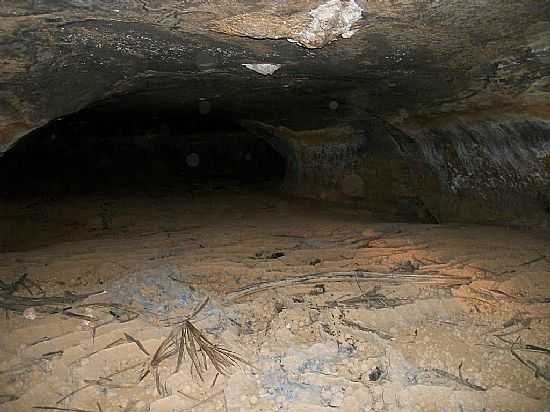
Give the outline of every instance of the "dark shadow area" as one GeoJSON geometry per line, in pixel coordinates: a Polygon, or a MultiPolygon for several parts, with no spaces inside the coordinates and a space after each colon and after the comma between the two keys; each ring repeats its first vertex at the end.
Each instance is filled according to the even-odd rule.
{"type": "Polygon", "coordinates": [[[238,120],[230,113],[211,113],[209,103],[205,101],[193,109],[158,113],[142,111],[126,111],[105,106],[85,110],[55,121],[21,139],[13,148],[0,159],[0,190],[1,194],[72,193],[87,193],[99,191],[137,191],[167,188],[179,191],[199,190],[206,188],[256,184],[268,184],[272,187],[281,183],[286,167],[286,160],[263,140],[240,128],[238,120]]]}

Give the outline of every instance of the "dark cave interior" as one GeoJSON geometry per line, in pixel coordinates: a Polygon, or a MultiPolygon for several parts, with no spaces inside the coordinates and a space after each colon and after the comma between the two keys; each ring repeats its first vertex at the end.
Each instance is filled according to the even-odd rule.
{"type": "Polygon", "coordinates": [[[1,184],[3,194],[44,193],[69,194],[99,191],[152,191],[169,188],[181,192],[196,190],[213,185],[218,188],[226,186],[263,184],[275,188],[283,182],[287,161],[265,141],[243,129],[233,113],[211,113],[208,101],[200,101],[194,109],[159,111],[152,106],[145,110],[121,110],[119,106],[104,105],[83,110],[53,121],[22,139],[0,160],[1,184]]]}

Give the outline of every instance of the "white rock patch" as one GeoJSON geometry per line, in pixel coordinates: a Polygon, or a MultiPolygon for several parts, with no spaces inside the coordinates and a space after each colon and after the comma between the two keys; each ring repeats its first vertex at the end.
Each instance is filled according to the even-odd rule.
{"type": "Polygon", "coordinates": [[[281,68],[281,65],[279,64],[261,63],[263,64],[243,64],[245,67],[260,74],[265,75],[271,75],[275,72],[281,68]]]}
{"type": "Polygon", "coordinates": [[[339,36],[345,38],[349,38],[357,31],[352,28],[353,24],[362,18],[362,13],[363,9],[353,0],[331,0],[310,11],[310,15],[312,19],[311,23],[301,32],[292,37],[289,41],[298,43],[307,48],[319,48],[333,41],[339,36]]]}

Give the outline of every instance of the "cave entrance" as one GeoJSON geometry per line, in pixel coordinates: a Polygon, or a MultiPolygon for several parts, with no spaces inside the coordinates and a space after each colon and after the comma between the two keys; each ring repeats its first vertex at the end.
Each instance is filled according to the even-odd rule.
{"type": "Polygon", "coordinates": [[[0,160],[2,193],[85,193],[101,191],[154,191],[162,188],[185,192],[205,189],[244,188],[279,188],[285,174],[286,160],[265,141],[249,133],[240,127],[238,118],[231,113],[211,114],[208,101],[200,101],[196,107],[155,113],[141,110],[123,110],[106,105],[84,110],[52,122],[22,139],[0,160]]]}

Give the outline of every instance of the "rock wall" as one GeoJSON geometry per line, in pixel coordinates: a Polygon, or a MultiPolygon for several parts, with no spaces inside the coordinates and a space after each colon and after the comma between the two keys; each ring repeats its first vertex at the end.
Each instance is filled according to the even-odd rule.
{"type": "Polygon", "coordinates": [[[542,120],[524,120],[486,121],[473,124],[460,124],[429,130],[416,137],[424,159],[437,173],[442,196],[438,198],[428,193],[424,195],[427,203],[437,210],[440,216],[463,221],[482,222],[486,221],[515,222],[520,224],[537,223],[549,225],[550,221],[550,122],[542,120]]]}
{"type": "Polygon", "coordinates": [[[350,202],[380,212],[388,212],[404,218],[414,218],[433,223],[454,221],[484,223],[502,223],[524,225],[550,225],[550,122],[539,120],[509,120],[461,124],[424,130],[409,135],[381,120],[371,119],[363,122],[329,129],[310,131],[293,131],[288,129],[256,124],[255,132],[267,136],[268,141],[278,140],[289,163],[286,180],[286,189],[298,195],[328,200],[350,202]]]}

